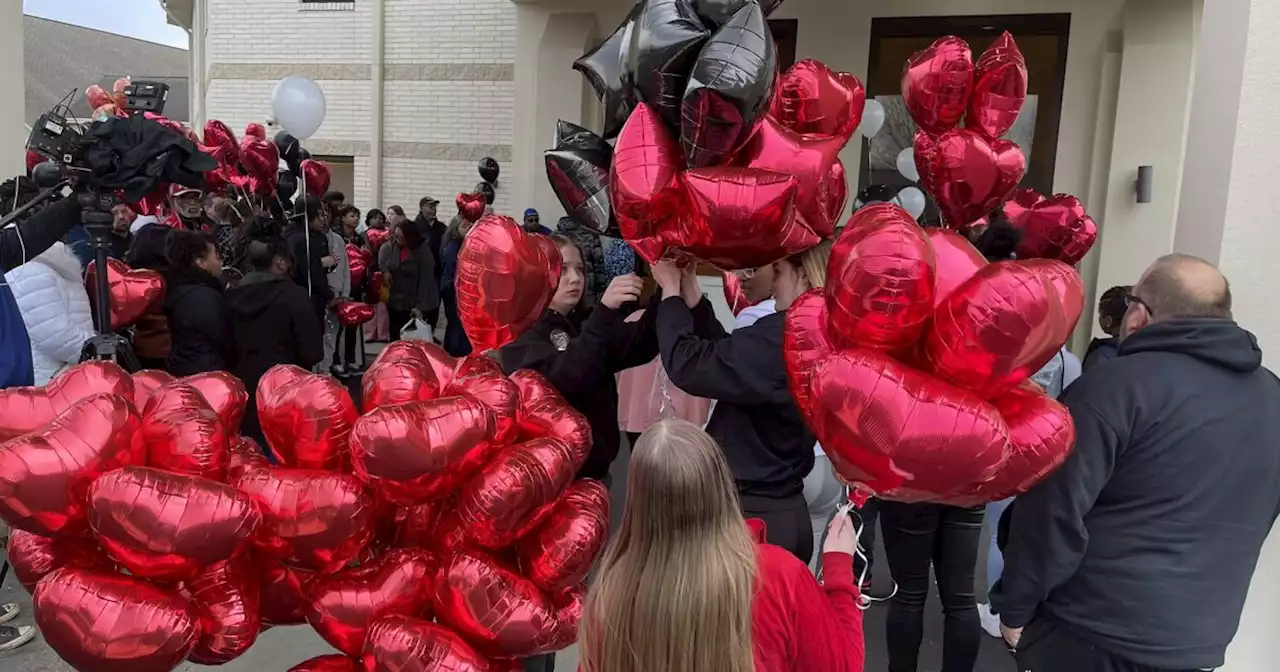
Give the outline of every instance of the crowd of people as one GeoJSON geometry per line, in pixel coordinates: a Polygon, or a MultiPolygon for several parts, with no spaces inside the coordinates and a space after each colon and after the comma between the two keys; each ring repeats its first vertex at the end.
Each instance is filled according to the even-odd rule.
{"type": "MultiPolygon", "coordinates": [[[[696,264],[671,260],[645,266],[621,241],[605,241],[565,217],[551,231],[532,208],[523,214],[525,232],[551,236],[562,257],[559,285],[542,319],[493,355],[506,371],[540,371],[590,423],[594,442],[579,476],[610,482],[614,463],[630,445],[625,507],[590,587],[580,637],[584,672],[862,671],[864,664],[863,610],[873,601],[886,600],[889,672],[917,671],[926,599],[935,580],[945,618],[942,672],[972,672],[984,629],[1007,640],[1022,670],[1167,672],[1218,668],[1235,634],[1254,567],[1280,506],[1280,388],[1251,334],[1232,320],[1229,282],[1210,263],[1180,254],[1160,258],[1131,286],[1111,288],[1098,301],[1098,324],[1108,336],[1091,344],[1083,364],[1065,348],[1032,379],[1069,408],[1078,434],[1075,449],[1062,467],[1017,500],[972,507],[870,500],[851,509],[848,489],[800,415],[788,386],[783,350],[786,311],[803,292],[825,286],[830,242],[739,276],[751,307],[726,331],[701,290],[696,264]],[[873,596],[870,583],[875,530],[882,535],[893,594],[873,596]],[[976,603],[975,576],[981,547],[988,547],[989,605],[976,603]]],[[[399,338],[415,328],[436,332],[444,315],[443,346],[454,357],[470,353],[453,289],[459,250],[473,222],[437,219],[438,200],[423,197],[412,220],[399,205],[362,214],[339,193],[299,198],[291,210],[249,198],[231,202],[179,187],[170,192],[168,218],[150,222],[117,205],[109,252],[134,268],[159,270],[167,283],[164,298],[128,332],[142,364],[181,376],[222,369],[239,375],[251,393],[271,365],[293,364],[359,380],[366,342],[399,338]],[[387,282],[380,292],[353,286],[348,248],[368,252],[387,282]],[[375,300],[377,316],[360,330],[340,324],[333,309],[339,300],[375,300]]],[[[81,274],[87,260],[74,225],[39,233],[28,221],[0,236],[0,260],[30,343],[28,372],[13,363],[12,339],[4,340],[0,386],[43,383],[79,355],[79,347],[94,331],[81,274]]],[[[991,262],[1013,258],[1017,232],[996,216],[972,241],[991,262]]],[[[71,217],[76,206],[58,202],[34,218],[71,217]]],[[[262,439],[251,401],[241,433],[262,439]]],[[[32,634],[0,629],[1,650],[32,634]]],[[[548,656],[524,662],[528,670],[551,670],[548,656]]]]}

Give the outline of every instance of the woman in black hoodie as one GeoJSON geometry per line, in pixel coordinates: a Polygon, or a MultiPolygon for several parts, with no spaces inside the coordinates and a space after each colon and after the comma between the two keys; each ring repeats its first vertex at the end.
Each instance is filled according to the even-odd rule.
{"type": "Polygon", "coordinates": [[[183,230],[173,230],[165,240],[165,254],[170,266],[165,272],[166,292],[162,305],[170,333],[171,345],[165,368],[171,374],[179,377],[212,371],[229,370],[235,354],[230,313],[220,282],[221,264],[214,240],[209,235],[183,230]]]}
{"type": "Polygon", "coordinates": [[[233,319],[237,360],[234,373],[245,385],[250,395],[241,429],[242,434],[258,441],[260,446],[266,446],[256,413],[256,389],[261,378],[274,365],[285,364],[310,369],[323,359],[322,331],[305,288],[291,280],[291,255],[282,239],[272,236],[256,223],[251,226],[251,238],[246,246],[246,258],[251,268],[236,288],[226,292],[233,319]]]}
{"type": "Polygon", "coordinates": [[[824,286],[831,244],[827,241],[810,250],[774,264],[774,295],[778,312],[764,317],[751,326],[726,334],[698,286],[695,267],[691,264],[682,269],[668,261],[653,265],[653,275],[663,293],[658,310],[657,331],[663,364],[673,384],[689,394],[717,400],[707,430],[723,448],[735,478],[744,516],[764,520],[769,543],[786,548],[808,564],[813,550],[812,524],[803,492],[803,479],[813,467],[815,438],[802,419],[789,390],[782,348],[785,312],[805,290],[824,286]]]}
{"type": "Polygon", "coordinates": [[[624,275],[614,279],[588,317],[581,308],[585,287],[584,265],[581,253],[573,241],[562,236],[552,236],[562,256],[561,275],[558,288],[542,318],[516,340],[499,351],[504,370],[509,374],[519,369],[532,369],[546,376],[571,405],[583,414],[591,426],[593,444],[589,456],[577,477],[607,480],[611,465],[620,450],[616,373],[652,361],[658,352],[654,310],[648,310],[639,321],[629,323],[624,320],[634,309],[642,288],[642,280],[634,275],[624,275]]]}

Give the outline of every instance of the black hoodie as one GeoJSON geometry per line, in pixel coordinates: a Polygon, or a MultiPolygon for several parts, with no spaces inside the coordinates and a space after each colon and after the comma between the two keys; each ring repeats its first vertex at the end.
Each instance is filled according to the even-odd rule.
{"type": "Polygon", "coordinates": [[[179,377],[214,371],[229,371],[235,355],[230,313],[219,281],[208,273],[196,268],[182,268],[165,271],[166,291],[161,307],[166,317],[171,341],[171,346],[165,369],[171,374],[179,377]]]}
{"type": "MultiPolygon", "coordinates": [[[[1044,482],[1018,498],[1012,513],[1004,574],[991,599],[1006,626],[1021,627],[1036,618],[1046,618],[1090,644],[1135,664],[1170,669],[1216,668],[1223,664],[1226,649],[1235,634],[1260,550],[1280,510],[1280,380],[1261,365],[1262,355],[1254,336],[1227,319],[1175,319],[1147,326],[1122,341],[1117,359],[1082,376],[1063,394],[1076,426],[1076,447],[1064,465],[1044,482]]],[[[1025,636],[1019,647],[1035,647],[1025,636]]]]}

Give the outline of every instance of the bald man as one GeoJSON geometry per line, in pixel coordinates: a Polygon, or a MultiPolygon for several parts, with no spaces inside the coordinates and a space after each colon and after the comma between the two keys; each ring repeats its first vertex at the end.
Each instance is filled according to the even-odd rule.
{"type": "Polygon", "coordinates": [[[1235,635],[1259,552],[1280,510],[1280,381],[1262,365],[1262,354],[1253,335],[1232,321],[1230,284],[1212,264],[1186,255],[1169,255],[1153,264],[1129,293],[1117,359],[1088,372],[1066,391],[1063,400],[1075,421],[1076,449],[1058,471],[1018,500],[1011,515],[1003,578],[992,596],[1008,640],[1015,645],[1019,672],[1153,672],[1213,669],[1223,665],[1226,648],[1235,635]]]}

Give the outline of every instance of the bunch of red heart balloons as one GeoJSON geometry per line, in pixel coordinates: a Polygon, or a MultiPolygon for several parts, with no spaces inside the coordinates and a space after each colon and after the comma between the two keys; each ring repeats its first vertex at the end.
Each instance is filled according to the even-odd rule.
{"type": "Polygon", "coordinates": [[[538,375],[524,370],[507,378],[491,360],[479,355],[456,361],[430,343],[392,343],[365,376],[363,415],[338,381],[288,366],[274,367],[261,381],[255,398],[258,418],[276,464],[269,463],[260,447],[237,433],[250,395],[234,376],[219,372],[179,379],[151,370],[130,376],[113,364],[94,362],[71,367],[45,387],[0,391],[0,515],[14,528],[10,558],[19,579],[34,594],[36,623],[52,648],[76,670],[168,671],[185,661],[220,665],[243,655],[266,627],[308,623],[339,652],[301,663],[294,670],[504,671],[518,669],[517,659],[564,648],[575,640],[582,611],[583,580],[608,536],[608,493],[600,482],[573,479],[592,443],[589,424],[538,375]]]}
{"type": "MultiPolygon", "coordinates": [[[[134,269],[118,259],[109,258],[106,263],[111,326],[110,330],[115,331],[128,327],[156,307],[165,294],[165,285],[163,277],[159,272],[149,269],[134,269]]],[[[95,259],[86,268],[85,285],[91,304],[95,307],[98,299],[96,281],[97,268],[95,259]]]]}
{"type": "Polygon", "coordinates": [[[1072,332],[1083,308],[1083,288],[1074,269],[1057,260],[1035,259],[988,263],[962,235],[946,229],[922,229],[904,209],[884,202],[857,211],[836,240],[829,262],[826,287],[805,293],[787,312],[784,348],[791,390],[801,411],[844,480],[879,497],[899,501],[927,501],[966,505],[1002,499],[1025,491],[1062,463],[1074,445],[1074,428],[1068,411],[1027,379],[1057,354],[1072,332]]]}
{"type": "Polygon", "coordinates": [[[779,77],[775,44],[765,15],[779,3],[744,2],[700,3],[687,0],[642,1],[612,36],[576,63],[606,102],[606,137],[617,133],[617,144],[610,150],[603,139],[579,128],[559,132],[557,147],[545,155],[550,182],[568,212],[599,233],[616,230],[651,264],[671,250],[690,254],[727,270],[759,267],[811,247],[832,234],[847,201],[847,182],[838,155],[860,123],[865,101],[863,85],[851,74],[834,72],[817,61],[803,60],[779,77]]]}

